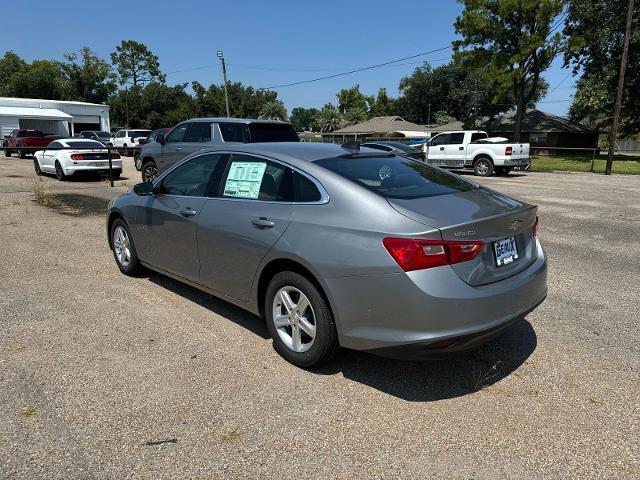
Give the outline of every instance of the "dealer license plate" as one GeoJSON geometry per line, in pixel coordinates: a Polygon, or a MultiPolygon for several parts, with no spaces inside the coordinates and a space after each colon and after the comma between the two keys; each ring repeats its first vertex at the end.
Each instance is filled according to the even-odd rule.
{"type": "Polygon", "coordinates": [[[516,244],[515,237],[510,237],[505,239],[499,240],[493,243],[496,261],[496,266],[501,267],[507,265],[518,259],[517,245],[516,244]]]}

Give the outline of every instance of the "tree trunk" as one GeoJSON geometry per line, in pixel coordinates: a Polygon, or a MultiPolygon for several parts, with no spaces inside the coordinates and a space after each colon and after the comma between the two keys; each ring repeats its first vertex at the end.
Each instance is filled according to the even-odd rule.
{"type": "Polygon", "coordinates": [[[514,142],[518,143],[520,142],[522,123],[522,119],[525,112],[526,107],[525,98],[525,91],[524,93],[525,86],[523,81],[516,88],[516,112],[514,122],[514,142]]]}

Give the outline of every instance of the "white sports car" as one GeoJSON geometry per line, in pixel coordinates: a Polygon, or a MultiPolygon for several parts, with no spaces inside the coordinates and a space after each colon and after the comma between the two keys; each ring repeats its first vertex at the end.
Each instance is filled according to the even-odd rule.
{"type": "MultiPolygon", "coordinates": [[[[109,153],[103,144],[97,141],[85,139],[68,138],[55,140],[49,144],[45,150],[39,150],[34,153],[34,167],[37,175],[48,173],[55,174],[58,180],[64,180],[69,176],[81,173],[108,174],[109,170],[109,153]]],[[[112,177],[116,179],[122,174],[122,161],[119,153],[111,152],[112,164],[112,177]]]]}

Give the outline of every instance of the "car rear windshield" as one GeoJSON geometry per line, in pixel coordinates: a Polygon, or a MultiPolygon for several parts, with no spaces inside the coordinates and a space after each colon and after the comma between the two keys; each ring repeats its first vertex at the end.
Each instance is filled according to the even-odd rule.
{"type": "Polygon", "coordinates": [[[103,138],[110,138],[111,136],[112,135],[108,132],[100,131],[99,132],[95,132],[98,137],[103,138]]]}
{"type": "Polygon", "coordinates": [[[83,141],[71,141],[67,142],[68,146],[74,148],[85,148],[89,149],[100,148],[104,148],[104,145],[99,142],[90,140],[87,140],[83,141]]]}
{"type": "Polygon", "coordinates": [[[23,131],[19,131],[17,136],[20,137],[43,137],[47,135],[42,131],[38,130],[21,130],[23,131]]]}
{"type": "Polygon", "coordinates": [[[249,142],[252,143],[275,142],[298,142],[299,139],[292,126],[288,124],[278,124],[257,123],[248,125],[249,137],[249,142]]]}
{"type": "Polygon", "coordinates": [[[150,131],[148,130],[134,130],[133,132],[132,130],[130,136],[134,138],[141,137],[146,137],[149,135],[150,131]]]}
{"type": "Polygon", "coordinates": [[[421,162],[398,156],[344,156],[324,159],[314,162],[386,198],[407,199],[414,199],[467,191],[476,188],[473,184],[453,174],[421,162]]]}

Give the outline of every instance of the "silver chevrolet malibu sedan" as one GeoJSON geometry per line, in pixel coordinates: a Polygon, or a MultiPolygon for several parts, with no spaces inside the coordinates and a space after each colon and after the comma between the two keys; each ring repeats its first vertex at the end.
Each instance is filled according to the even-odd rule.
{"type": "Polygon", "coordinates": [[[264,317],[275,348],[288,362],[308,368],[328,361],[343,347],[399,358],[433,358],[472,349],[524,317],[543,301],[547,292],[545,255],[536,235],[537,207],[507,196],[443,170],[406,157],[351,145],[295,143],[267,143],[229,146],[200,151],[172,167],[150,183],[142,183],[110,203],[107,218],[108,241],[120,271],[133,276],[146,267],[186,283],[264,317]]]}

